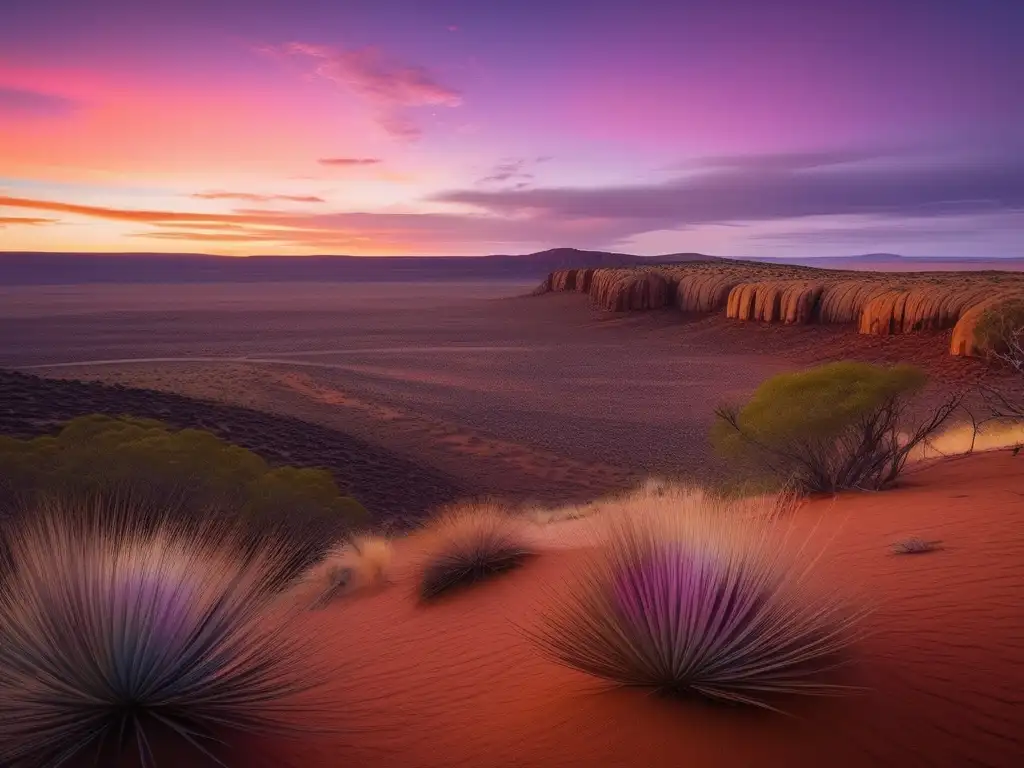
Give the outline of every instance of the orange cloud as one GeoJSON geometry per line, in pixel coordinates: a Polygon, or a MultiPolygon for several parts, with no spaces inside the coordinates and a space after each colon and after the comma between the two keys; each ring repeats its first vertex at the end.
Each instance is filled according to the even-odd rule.
{"type": "Polygon", "coordinates": [[[317,161],[322,165],[341,167],[353,167],[366,166],[379,164],[383,161],[378,158],[355,158],[335,157],[333,158],[322,158],[317,161]]]}
{"type": "Polygon", "coordinates": [[[0,196],[0,207],[24,208],[28,209],[85,216],[120,221],[139,222],[159,225],[170,222],[217,222],[231,217],[231,215],[199,213],[120,209],[59,202],[0,196]]]}
{"type": "Polygon", "coordinates": [[[56,219],[33,217],[12,217],[0,216],[0,227],[11,225],[21,225],[34,226],[57,223],[56,219]]]}
{"type": "Polygon", "coordinates": [[[273,201],[308,203],[322,203],[326,201],[322,198],[317,196],[312,196],[279,194],[269,195],[240,192],[210,191],[212,192],[195,193],[190,196],[194,198],[209,200],[237,200],[249,202],[275,202],[273,201]]]}
{"type": "Polygon", "coordinates": [[[487,214],[328,212],[319,213],[272,210],[240,209],[227,213],[127,209],[12,197],[0,197],[0,207],[18,208],[148,226],[152,230],[117,234],[113,236],[164,241],[222,244],[226,249],[233,245],[266,244],[278,252],[292,249],[319,252],[341,249],[366,255],[392,253],[462,253],[469,247],[475,250],[528,243],[534,245],[587,237],[588,241],[606,238],[607,221],[559,221],[542,217],[528,218],[487,214]]]}

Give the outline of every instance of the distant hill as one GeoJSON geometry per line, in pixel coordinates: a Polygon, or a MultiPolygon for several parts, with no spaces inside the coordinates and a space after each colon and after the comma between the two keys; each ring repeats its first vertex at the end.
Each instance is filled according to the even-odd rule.
{"type": "Polygon", "coordinates": [[[558,248],[530,254],[469,257],[252,256],[239,258],[200,254],[0,252],[0,285],[39,285],[101,283],[198,283],[221,282],[374,282],[476,280],[540,280],[552,270],[588,266],[621,267],[639,263],[674,262],[715,258],[698,254],[672,254],[654,257],[567,248],[558,248]]]}
{"type": "MultiPolygon", "coordinates": [[[[639,264],[671,263],[722,258],[696,253],[678,253],[647,257],[623,253],[557,248],[534,253],[518,255],[506,254],[471,257],[356,257],[343,255],[230,257],[196,254],[0,252],[0,285],[44,285],[98,283],[124,283],[306,282],[372,282],[494,280],[540,280],[553,270],[586,267],[621,267],[639,264]]],[[[895,254],[879,253],[848,256],[808,258],[767,257],[745,260],[828,268],[900,272],[950,270],[1001,270],[1024,271],[1024,259],[959,258],[955,259],[899,256],[895,254]]]]}
{"type": "Polygon", "coordinates": [[[785,257],[764,257],[752,260],[763,262],[827,268],[897,272],[928,271],[983,271],[990,270],[1013,271],[1024,271],[1024,258],[950,257],[916,257],[885,253],[872,253],[852,256],[795,258],[785,257]]]}

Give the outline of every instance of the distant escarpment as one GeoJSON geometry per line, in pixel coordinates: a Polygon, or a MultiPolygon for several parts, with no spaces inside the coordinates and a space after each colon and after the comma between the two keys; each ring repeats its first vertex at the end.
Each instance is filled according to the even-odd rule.
{"type": "Polygon", "coordinates": [[[854,324],[861,334],[884,335],[952,329],[950,354],[975,357],[984,353],[974,335],[977,324],[987,312],[1007,303],[1024,300],[1024,273],[996,272],[872,273],[764,263],[714,260],[620,268],[584,268],[555,270],[535,292],[576,292],[588,294],[593,305],[604,311],[621,312],[673,308],[689,313],[724,312],[727,317],[743,321],[785,324],[854,324]]]}

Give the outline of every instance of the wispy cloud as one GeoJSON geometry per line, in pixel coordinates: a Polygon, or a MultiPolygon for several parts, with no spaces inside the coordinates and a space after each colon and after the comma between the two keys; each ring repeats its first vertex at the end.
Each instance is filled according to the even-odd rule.
{"type": "Polygon", "coordinates": [[[309,203],[322,203],[326,201],[322,198],[310,195],[262,194],[222,191],[211,191],[191,194],[193,198],[209,200],[233,200],[249,202],[286,202],[309,203]]]}
{"type": "Polygon", "coordinates": [[[506,159],[496,164],[487,175],[478,180],[477,184],[487,184],[511,182],[517,182],[514,187],[520,189],[526,186],[535,178],[535,174],[527,170],[537,164],[549,161],[553,158],[549,156],[540,156],[533,158],[512,158],[506,159]]]}
{"type": "Polygon", "coordinates": [[[796,171],[839,166],[887,157],[884,153],[879,152],[838,150],[832,151],[780,153],[759,155],[724,155],[708,156],[691,160],[677,166],[675,170],[708,169],[722,171],[796,171]]]}
{"type": "Polygon", "coordinates": [[[378,125],[393,137],[404,140],[414,140],[420,137],[422,130],[413,118],[412,109],[424,107],[459,107],[462,102],[461,92],[442,84],[424,67],[401,62],[389,57],[377,48],[369,47],[350,49],[342,49],[301,42],[292,42],[282,45],[263,48],[264,52],[296,59],[310,66],[313,74],[331,81],[362,99],[373,109],[378,125]]]}
{"type": "Polygon", "coordinates": [[[0,228],[13,225],[36,226],[58,223],[58,220],[50,218],[28,217],[16,217],[0,216],[0,228]]]}
{"type": "Polygon", "coordinates": [[[795,245],[826,245],[873,246],[879,244],[927,242],[934,243],[947,240],[968,241],[980,238],[988,238],[995,234],[1024,233],[1024,209],[1016,212],[954,216],[939,219],[931,218],[870,219],[858,217],[844,217],[844,223],[831,222],[820,225],[815,222],[804,228],[758,233],[752,236],[753,240],[795,245]]]}
{"type": "Polygon", "coordinates": [[[334,167],[359,167],[377,165],[383,162],[380,158],[361,158],[339,157],[330,157],[328,158],[319,158],[318,163],[322,165],[334,167]]]}
{"type": "Polygon", "coordinates": [[[438,252],[468,244],[485,248],[490,244],[546,244],[552,242],[594,242],[606,240],[609,235],[602,221],[541,221],[524,228],[522,220],[481,214],[403,213],[370,213],[358,212],[324,213],[246,210],[224,213],[131,209],[87,205],[29,198],[0,197],[0,206],[132,223],[152,228],[132,235],[168,240],[234,243],[268,243],[309,248],[364,248],[368,246],[411,252],[438,252]]]}
{"type": "Polygon", "coordinates": [[[77,100],[58,95],[33,90],[0,86],[0,115],[23,116],[62,116],[76,111],[81,105],[77,100]]]}
{"type": "Polygon", "coordinates": [[[464,189],[437,194],[432,200],[469,205],[504,217],[513,215],[559,219],[614,219],[632,233],[731,222],[781,220],[824,215],[856,215],[934,217],[1024,209],[1024,161],[1019,156],[936,159],[927,163],[895,157],[860,164],[845,156],[829,159],[820,155],[781,155],[713,160],[706,169],[657,184],[584,188],[558,187],[523,189],[464,189]]]}
{"type": "Polygon", "coordinates": [[[138,236],[169,240],[279,244],[283,247],[375,249],[379,252],[446,252],[452,246],[487,250],[501,246],[574,244],[580,247],[615,247],[647,233],[733,229],[741,240],[755,247],[770,247],[771,243],[863,242],[879,248],[901,239],[898,230],[906,224],[923,242],[931,231],[936,241],[968,238],[971,231],[988,229],[1007,243],[1024,222],[1024,161],[1020,157],[928,160],[895,156],[861,161],[842,157],[777,156],[708,161],[708,166],[659,184],[593,187],[522,187],[529,182],[514,177],[524,167],[509,159],[490,176],[507,175],[497,188],[480,186],[438,194],[430,200],[465,206],[462,212],[408,213],[257,210],[255,205],[223,213],[170,210],[138,210],[23,197],[0,197],[0,208],[20,209],[41,215],[64,214],[139,224],[138,236]]]}

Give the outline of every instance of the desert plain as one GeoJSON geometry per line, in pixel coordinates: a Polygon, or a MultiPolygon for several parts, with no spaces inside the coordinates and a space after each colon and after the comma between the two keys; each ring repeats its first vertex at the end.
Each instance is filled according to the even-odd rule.
{"type": "Polygon", "coordinates": [[[257,453],[330,469],[383,526],[399,520],[392,579],[386,587],[347,595],[313,615],[320,653],[338,670],[323,696],[339,732],[261,741],[239,764],[258,766],[686,766],[1011,766],[1024,755],[1024,467],[1012,447],[915,463],[894,490],[809,499],[794,513],[793,526],[821,545],[821,578],[847,587],[869,610],[847,681],[860,689],[854,696],[798,702],[788,716],[674,701],[606,686],[540,657],[522,633],[587,547],[576,520],[535,525],[539,556],[501,579],[425,608],[413,599],[419,535],[408,528],[438,505],[473,498],[492,498],[529,511],[588,504],[657,477],[710,485],[726,482],[732,468],[712,452],[707,436],[716,404],[745,397],[769,376],[839,359],[917,364],[931,375],[925,401],[985,381],[1009,390],[1019,385],[978,359],[949,355],[950,328],[884,336],[858,333],[843,325],[759,323],[665,308],[642,312],[600,312],[578,291],[532,295],[536,281],[428,283],[36,286],[0,289],[0,367],[20,372],[4,374],[2,421],[19,429],[128,401],[132,411],[185,425],[201,411],[203,427],[238,436],[257,453]],[[891,544],[911,536],[943,543],[934,553],[898,557],[891,544]],[[116,385],[117,389],[63,384],[62,379],[116,385]]]}

